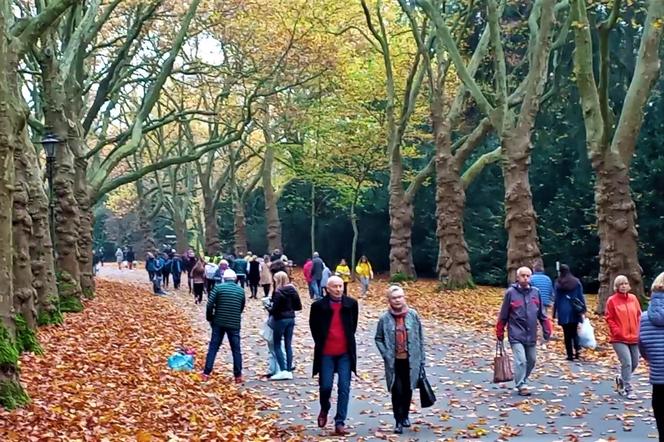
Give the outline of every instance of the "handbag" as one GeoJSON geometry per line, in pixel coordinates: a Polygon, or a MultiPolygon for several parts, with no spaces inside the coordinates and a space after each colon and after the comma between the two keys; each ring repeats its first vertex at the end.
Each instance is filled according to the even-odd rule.
{"type": "Polygon", "coordinates": [[[514,376],[509,358],[506,352],[502,341],[498,341],[496,344],[496,351],[494,359],[494,366],[493,383],[501,383],[511,381],[514,379],[514,376]]]}
{"type": "Polygon", "coordinates": [[[569,299],[573,309],[577,314],[581,314],[585,313],[586,309],[583,303],[577,298],[576,297],[572,298],[568,295],[566,295],[568,299],[569,299]]]}
{"type": "Polygon", "coordinates": [[[436,397],[434,392],[426,376],[424,366],[420,366],[420,373],[417,386],[419,390],[420,395],[421,407],[424,408],[431,407],[436,402],[436,397]]]}

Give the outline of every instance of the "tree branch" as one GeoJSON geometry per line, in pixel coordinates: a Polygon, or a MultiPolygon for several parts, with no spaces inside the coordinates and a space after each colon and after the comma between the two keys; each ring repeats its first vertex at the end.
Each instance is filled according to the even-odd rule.
{"type": "Polygon", "coordinates": [[[502,153],[501,146],[498,146],[497,148],[480,156],[463,174],[461,180],[465,191],[476,177],[483,171],[485,167],[498,161],[502,158],[502,153]]]}

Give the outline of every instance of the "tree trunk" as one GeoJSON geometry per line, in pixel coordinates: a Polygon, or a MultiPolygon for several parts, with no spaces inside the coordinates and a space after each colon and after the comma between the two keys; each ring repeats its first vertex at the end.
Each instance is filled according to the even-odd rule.
{"type": "Polygon", "coordinates": [[[34,330],[37,325],[37,311],[35,307],[36,292],[32,283],[32,272],[30,250],[30,241],[32,234],[32,220],[28,211],[29,201],[29,190],[28,186],[30,169],[30,165],[25,153],[28,147],[24,144],[23,139],[16,142],[14,154],[15,176],[15,185],[13,199],[13,239],[12,248],[14,253],[13,258],[13,301],[16,314],[20,314],[30,330],[34,330]]]}
{"type": "Polygon", "coordinates": [[[144,253],[150,252],[154,254],[157,250],[156,243],[154,239],[151,221],[149,218],[149,206],[147,201],[145,201],[143,185],[141,178],[135,182],[135,185],[139,204],[138,211],[139,227],[143,237],[143,242],[142,247],[144,253]]]}
{"type": "MultiPolygon", "coordinates": [[[[185,253],[189,247],[188,232],[186,218],[181,217],[178,213],[176,213],[174,217],[174,227],[176,238],[176,249],[177,253],[185,253]]],[[[179,210],[174,211],[179,212],[179,210]]]]}
{"type": "Polygon", "coordinates": [[[353,232],[352,244],[351,251],[351,259],[350,266],[351,274],[355,275],[356,256],[357,250],[357,245],[359,233],[357,222],[356,207],[356,203],[352,203],[350,211],[350,220],[353,232]]]}
{"type": "Polygon", "coordinates": [[[263,184],[265,204],[268,249],[271,251],[278,249],[283,251],[282,242],[282,235],[277,203],[278,199],[272,184],[272,171],[274,159],[274,147],[267,145],[265,153],[263,175],[263,184]]]}
{"type": "Polygon", "coordinates": [[[444,287],[452,289],[464,288],[473,286],[468,248],[464,236],[464,227],[465,191],[461,180],[460,167],[452,152],[452,147],[449,118],[443,119],[442,105],[439,99],[432,105],[432,118],[434,127],[436,148],[436,210],[437,228],[436,232],[439,242],[439,249],[437,267],[438,277],[444,287]]]}
{"type": "Polygon", "coordinates": [[[315,245],[315,238],[316,216],[315,193],[315,183],[312,182],[311,186],[310,201],[310,215],[311,219],[310,226],[310,240],[311,248],[310,253],[312,257],[316,250],[315,245]]]}
{"type": "Polygon", "coordinates": [[[40,169],[34,149],[30,144],[26,133],[25,141],[29,144],[25,151],[26,156],[29,162],[31,172],[28,174],[29,198],[28,209],[33,223],[32,236],[30,240],[30,253],[33,278],[32,283],[37,295],[37,300],[36,304],[38,325],[55,324],[61,323],[63,318],[60,312],[55,273],[55,263],[53,257],[53,245],[50,232],[49,209],[49,201],[42,182],[40,169]]]}
{"type": "Polygon", "coordinates": [[[86,177],[87,161],[82,158],[77,158],[75,162],[76,179],[75,186],[75,195],[77,202],[80,216],[79,231],[77,246],[78,250],[78,260],[80,272],[80,281],[82,293],[86,298],[93,298],[95,289],[93,270],[93,235],[94,218],[93,209],[90,203],[90,190],[88,186],[86,177]]]}
{"type": "Polygon", "coordinates": [[[541,260],[537,231],[537,218],[532,202],[532,194],[529,181],[530,149],[530,132],[520,133],[517,128],[504,134],[501,141],[505,158],[502,163],[505,192],[505,227],[508,233],[507,254],[507,260],[508,282],[514,282],[516,277],[516,270],[520,267],[525,266],[532,267],[537,262],[541,260]]]}
{"type": "Polygon", "coordinates": [[[217,256],[221,251],[221,245],[219,237],[219,229],[216,208],[213,201],[208,198],[204,198],[204,209],[205,235],[205,251],[208,256],[217,256]]]}
{"type": "Polygon", "coordinates": [[[248,248],[247,243],[246,224],[246,220],[244,206],[244,201],[238,198],[239,201],[234,201],[234,250],[236,255],[246,255],[248,248]]]}
{"type": "Polygon", "coordinates": [[[407,199],[402,182],[403,170],[401,161],[396,162],[392,161],[391,168],[389,190],[390,190],[389,201],[390,233],[390,252],[389,256],[390,262],[390,274],[393,275],[400,273],[409,277],[416,277],[412,256],[412,243],[411,239],[412,231],[413,211],[412,202],[407,199]]]}
{"type": "Polygon", "coordinates": [[[608,297],[613,293],[613,282],[616,276],[623,275],[628,277],[633,292],[640,295],[644,293],[642,270],[638,262],[638,235],[636,227],[636,208],[631,195],[628,170],[614,153],[607,151],[603,157],[599,157],[592,162],[596,173],[595,196],[597,215],[598,233],[600,241],[599,259],[600,263],[599,280],[600,284],[598,304],[598,312],[603,314],[608,297]]]}
{"type": "Polygon", "coordinates": [[[18,67],[18,56],[9,46],[7,18],[0,14],[0,160],[0,215],[0,282],[0,343],[0,405],[6,408],[12,408],[26,403],[28,399],[19,382],[18,353],[16,342],[16,325],[13,304],[13,240],[12,215],[14,184],[14,151],[16,144],[16,134],[21,132],[25,124],[25,113],[19,103],[20,90],[17,77],[18,67]]]}

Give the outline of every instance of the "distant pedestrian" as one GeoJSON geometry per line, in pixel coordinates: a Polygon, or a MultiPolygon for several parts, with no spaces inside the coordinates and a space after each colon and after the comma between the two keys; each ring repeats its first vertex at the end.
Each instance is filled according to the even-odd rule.
{"type": "Polygon", "coordinates": [[[173,286],[176,290],[180,288],[182,272],[184,268],[182,260],[179,254],[175,254],[172,258],[170,268],[173,280],[173,286]]]}
{"type": "Polygon", "coordinates": [[[664,273],[660,273],[652,284],[650,302],[647,311],[641,316],[639,340],[639,347],[641,354],[648,363],[649,367],[649,380],[652,385],[652,406],[658,430],[660,442],[664,442],[664,273]]]}
{"type": "Polygon", "coordinates": [[[614,294],[609,297],[606,304],[605,315],[609,327],[610,341],[619,360],[621,365],[620,375],[616,375],[615,380],[617,392],[631,400],[636,398],[631,383],[632,375],[638,365],[639,354],[638,345],[641,310],[640,304],[636,296],[629,292],[630,288],[628,277],[619,274],[614,281],[614,294]]]}
{"type": "Polygon", "coordinates": [[[567,360],[571,361],[579,358],[580,347],[577,329],[582,322],[587,309],[582,284],[571,272],[570,267],[564,264],[560,266],[560,276],[556,279],[555,290],[556,295],[553,310],[553,318],[558,317],[558,323],[563,329],[567,360]],[[577,306],[583,307],[577,310],[577,306]]]}
{"type": "Polygon", "coordinates": [[[244,289],[245,287],[247,271],[248,271],[247,266],[247,262],[242,253],[240,253],[233,263],[233,267],[232,268],[235,272],[237,276],[237,281],[240,286],[244,289]]]}
{"type": "Polygon", "coordinates": [[[319,297],[321,297],[326,296],[327,292],[327,287],[329,279],[332,275],[332,271],[326,266],[328,265],[324,265],[323,271],[322,273],[322,277],[320,281],[320,293],[319,297]]]}
{"type": "Polygon", "coordinates": [[[279,368],[279,372],[272,376],[270,380],[276,380],[293,379],[293,362],[292,342],[295,323],[295,312],[302,310],[302,304],[297,290],[294,285],[289,282],[288,275],[284,272],[279,272],[274,275],[275,287],[272,297],[272,307],[270,311],[273,318],[274,348],[279,368]],[[286,352],[285,358],[281,348],[282,338],[286,352]]]}
{"type": "Polygon", "coordinates": [[[551,279],[544,271],[543,265],[541,262],[537,262],[533,268],[533,273],[531,279],[531,284],[539,290],[546,316],[551,316],[551,308],[553,305],[555,298],[555,291],[551,279]]]}
{"type": "Polygon", "coordinates": [[[302,269],[304,278],[308,288],[308,292],[311,299],[315,298],[314,297],[314,289],[312,285],[313,283],[312,275],[312,271],[313,263],[311,258],[308,258],[305,262],[302,269]]]}
{"type": "Polygon", "coordinates": [[[187,273],[189,294],[191,294],[193,289],[193,280],[191,272],[199,260],[196,256],[194,251],[190,247],[187,251],[185,256],[183,257],[184,269],[187,273]]]}
{"type": "Polygon", "coordinates": [[[424,338],[421,321],[416,311],[407,306],[404,290],[400,287],[392,285],[387,290],[388,311],[381,316],[378,323],[375,336],[375,343],[384,361],[386,382],[388,390],[391,394],[395,427],[394,432],[398,434],[403,433],[403,428],[412,426],[409,420],[409,412],[413,391],[417,386],[421,371],[425,363],[424,338]]]}
{"type": "Polygon", "coordinates": [[[520,396],[530,396],[531,394],[528,384],[529,377],[535,367],[538,330],[537,325],[539,321],[543,331],[544,340],[549,340],[552,332],[551,322],[544,312],[538,289],[530,285],[531,271],[529,267],[522,267],[517,270],[517,283],[511,285],[506,291],[496,325],[496,336],[498,341],[502,343],[506,326],[508,330],[508,337],[513,353],[515,373],[515,386],[520,396]]]}
{"type": "Polygon", "coordinates": [[[170,275],[171,275],[171,269],[172,257],[167,253],[163,253],[164,263],[162,270],[163,283],[164,287],[164,288],[168,288],[170,275]]]}
{"type": "Polygon", "coordinates": [[[119,270],[122,270],[122,264],[124,260],[124,253],[122,249],[118,247],[115,253],[116,260],[118,267],[119,270]]]}
{"type": "Polygon", "coordinates": [[[337,412],[334,418],[335,422],[335,434],[340,435],[346,435],[345,423],[350,395],[351,372],[356,372],[356,346],[355,335],[358,323],[358,302],[347,296],[343,296],[343,281],[338,276],[332,276],[328,282],[328,296],[313,303],[310,312],[309,324],[314,343],[313,376],[319,375],[319,397],[321,409],[317,419],[318,426],[322,428],[326,426],[328,413],[331,407],[330,400],[334,378],[334,372],[338,374],[338,389],[337,412]]]}
{"type": "Polygon", "coordinates": [[[203,293],[205,289],[205,265],[203,259],[199,258],[195,263],[191,271],[191,275],[193,292],[194,296],[195,304],[200,304],[202,301],[203,293]]]}
{"type": "Polygon", "coordinates": [[[272,283],[272,274],[270,268],[270,259],[269,255],[264,255],[264,257],[259,261],[260,265],[260,278],[259,283],[262,287],[264,292],[265,297],[269,296],[272,283]]]}
{"type": "Polygon", "coordinates": [[[127,261],[128,268],[129,270],[133,270],[135,258],[135,254],[132,247],[128,246],[124,257],[125,261],[127,261]]]}
{"type": "Polygon", "coordinates": [[[335,273],[341,277],[344,283],[343,287],[343,291],[344,295],[348,295],[348,284],[351,278],[351,272],[347,264],[345,259],[341,259],[340,263],[336,266],[335,273]]]}
{"type": "Polygon", "coordinates": [[[154,270],[154,274],[152,282],[153,282],[153,288],[154,294],[161,295],[166,295],[167,293],[163,290],[161,286],[162,280],[162,271],[164,264],[164,259],[160,256],[155,257],[154,270]]]}
{"type": "Polygon", "coordinates": [[[282,259],[284,254],[278,253],[279,254],[274,254],[270,257],[269,266],[270,271],[272,275],[282,271],[287,273],[287,269],[286,262],[282,259]]]}
{"type": "Polygon", "coordinates": [[[146,256],[145,267],[149,277],[151,283],[155,275],[155,266],[156,260],[154,256],[151,252],[147,252],[146,256]]]}
{"type": "MultiPolygon", "coordinates": [[[[209,296],[216,283],[215,279],[217,276],[219,274],[223,275],[223,270],[219,272],[219,265],[213,263],[211,257],[206,257],[205,261],[206,261],[205,265],[206,287],[206,291],[209,296]]],[[[226,266],[227,269],[227,263],[226,266]]]]}
{"type": "Polygon", "coordinates": [[[320,257],[318,252],[314,252],[312,258],[312,264],[311,275],[312,281],[314,285],[312,287],[314,291],[314,299],[321,298],[323,295],[322,291],[322,287],[323,271],[325,267],[325,263],[323,261],[320,257]]]}
{"type": "Polygon", "coordinates": [[[261,274],[260,269],[260,263],[257,256],[250,256],[248,263],[248,274],[247,272],[249,286],[251,295],[250,298],[257,299],[258,288],[260,281],[261,274]]]}
{"type": "Polygon", "coordinates": [[[365,255],[362,255],[357,265],[355,270],[356,274],[360,281],[361,287],[361,296],[364,297],[368,291],[370,280],[374,278],[374,274],[370,263],[365,255]]]}
{"type": "Polygon", "coordinates": [[[227,334],[232,353],[235,383],[242,383],[242,360],[240,338],[241,318],[245,305],[245,298],[244,291],[236,282],[236,276],[233,270],[227,269],[223,275],[223,282],[215,286],[208,298],[206,310],[206,318],[211,325],[212,333],[205,364],[201,379],[206,380],[212,372],[217,353],[225,335],[227,334]]]}

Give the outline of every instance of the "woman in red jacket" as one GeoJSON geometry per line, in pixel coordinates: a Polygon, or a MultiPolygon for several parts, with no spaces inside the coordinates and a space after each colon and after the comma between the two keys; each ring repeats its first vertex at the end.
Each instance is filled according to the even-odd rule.
{"type": "Polygon", "coordinates": [[[641,309],[640,303],[634,294],[629,293],[630,287],[627,277],[620,275],[614,279],[614,294],[607,299],[606,310],[606,319],[609,327],[611,343],[621,364],[621,374],[616,376],[615,380],[618,393],[625,396],[629,399],[634,399],[631,381],[632,374],[638,365],[639,354],[638,345],[641,309]]]}

